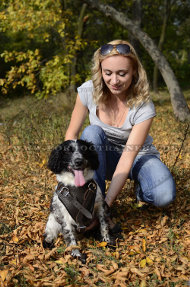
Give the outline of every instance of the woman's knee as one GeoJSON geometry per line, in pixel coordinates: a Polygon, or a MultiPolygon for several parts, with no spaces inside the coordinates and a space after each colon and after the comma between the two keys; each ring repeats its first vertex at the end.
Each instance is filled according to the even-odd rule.
{"type": "Polygon", "coordinates": [[[134,173],[136,173],[137,180],[140,184],[140,190],[139,194],[141,198],[145,201],[154,205],[158,207],[163,207],[168,205],[175,199],[176,195],[176,188],[174,180],[168,168],[157,158],[153,156],[145,156],[139,160],[135,168],[134,173]]]}
{"type": "Polygon", "coordinates": [[[175,183],[172,177],[172,175],[166,182],[157,187],[153,193],[153,204],[158,207],[164,207],[168,205],[174,201],[176,197],[176,188],[175,183]]]}
{"type": "Polygon", "coordinates": [[[90,125],[86,127],[83,131],[81,137],[82,140],[86,140],[94,143],[95,144],[100,144],[104,142],[106,138],[105,132],[103,130],[100,126],[96,125],[90,125]]]}

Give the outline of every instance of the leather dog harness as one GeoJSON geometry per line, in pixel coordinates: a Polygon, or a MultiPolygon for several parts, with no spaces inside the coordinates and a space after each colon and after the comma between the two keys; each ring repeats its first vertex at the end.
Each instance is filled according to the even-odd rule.
{"type": "Polygon", "coordinates": [[[64,205],[71,216],[75,221],[77,225],[77,230],[80,232],[84,231],[92,219],[92,215],[94,208],[95,201],[97,189],[97,185],[95,181],[92,179],[84,184],[84,185],[80,187],[72,186],[66,186],[61,182],[58,183],[56,190],[59,199],[64,205]]]}

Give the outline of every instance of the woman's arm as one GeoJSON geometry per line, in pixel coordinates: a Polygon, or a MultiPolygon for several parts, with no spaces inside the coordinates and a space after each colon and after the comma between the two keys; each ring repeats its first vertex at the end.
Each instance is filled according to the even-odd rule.
{"type": "Polygon", "coordinates": [[[77,95],[76,101],[72,114],[69,126],[66,132],[65,136],[65,140],[73,139],[77,139],[81,128],[83,124],[88,113],[88,108],[83,105],[80,99],[79,95],[77,95]]]}
{"type": "Polygon", "coordinates": [[[152,123],[153,119],[153,118],[150,119],[146,120],[143,122],[138,124],[133,127],[128,139],[128,140],[122,154],[115,171],[113,175],[111,183],[106,196],[105,200],[110,207],[124,185],[126,180],[128,177],[131,168],[135,158],[145,141],[152,123]]]}

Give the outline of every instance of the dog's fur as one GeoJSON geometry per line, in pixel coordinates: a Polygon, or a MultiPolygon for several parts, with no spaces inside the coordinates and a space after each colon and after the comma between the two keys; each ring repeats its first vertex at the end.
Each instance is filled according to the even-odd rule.
{"type": "MultiPolygon", "coordinates": [[[[82,170],[86,182],[93,178],[94,171],[98,168],[99,163],[97,154],[92,143],[87,142],[82,140],[69,140],[64,142],[52,151],[48,163],[48,167],[52,172],[56,174],[58,182],[62,182],[66,186],[75,186],[75,178],[73,170],[82,170]]],[[[71,216],[67,210],[64,205],[59,199],[57,193],[55,192],[52,199],[50,210],[50,214],[46,225],[43,243],[44,247],[49,247],[53,245],[53,242],[60,232],[62,233],[66,242],[67,246],[77,245],[76,238],[76,223],[71,216]]],[[[100,229],[102,240],[109,243],[110,239],[108,226],[105,219],[104,206],[104,202],[100,188],[99,188],[97,184],[97,190],[94,208],[94,216],[99,218],[100,225],[100,229]]],[[[81,259],[82,255],[79,250],[75,248],[76,249],[72,249],[72,256],[77,257],[81,259]]]]}

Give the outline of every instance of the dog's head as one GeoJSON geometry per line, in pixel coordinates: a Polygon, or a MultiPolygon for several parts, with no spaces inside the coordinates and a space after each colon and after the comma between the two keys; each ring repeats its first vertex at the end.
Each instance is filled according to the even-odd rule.
{"type": "Polygon", "coordinates": [[[79,177],[81,172],[85,170],[87,168],[92,170],[96,170],[98,168],[99,164],[98,157],[97,153],[93,144],[89,142],[81,140],[67,140],[54,149],[51,153],[50,156],[48,163],[48,167],[52,172],[56,174],[60,174],[67,171],[72,172],[74,175],[79,177]]]}

